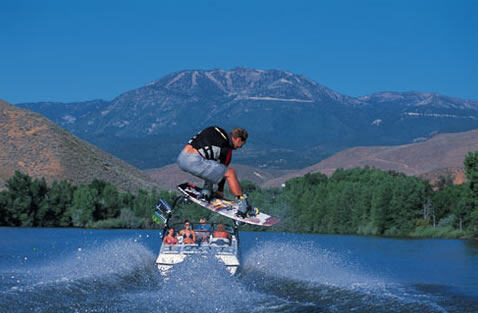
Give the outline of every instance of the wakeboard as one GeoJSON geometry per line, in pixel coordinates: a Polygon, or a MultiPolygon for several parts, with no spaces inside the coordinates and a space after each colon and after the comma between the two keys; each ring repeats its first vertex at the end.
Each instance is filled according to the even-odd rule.
{"type": "Polygon", "coordinates": [[[255,209],[256,215],[245,217],[244,218],[236,215],[238,211],[238,205],[234,201],[225,199],[212,199],[208,201],[199,198],[202,189],[189,183],[184,183],[177,186],[177,189],[183,194],[186,199],[195,203],[209,210],[219,214],[237,221],[249,224],[261,226],[273,226],[281,221],[277,218],[261,212],[255,209]]]}

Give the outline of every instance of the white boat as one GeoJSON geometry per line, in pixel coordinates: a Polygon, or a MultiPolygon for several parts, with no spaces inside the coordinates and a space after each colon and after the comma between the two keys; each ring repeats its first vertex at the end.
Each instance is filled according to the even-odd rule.
{"type": "MultiPolygon", "coordinates": [[[[160,249],[159,254],[156,260],[156,264],[162,275],[166,275],[173,266],[182,262],[188,257],[195,255],[201,255],[205,257],[213,255],[224,264],[227,270],[233,275],[236,273],[240,265],[239,256],[239,234],[237,228],[232,224],[222,223],[225,231],[229,234],[229,238],[214,238],[213,233],[219,224],[205,224],[210,226],[212,233],[203,240],[199,239],[204,232],[201,233],[195,229],[199,223],[191,222],[191,229],[195,231],[196,235],[196,243],[192,244],[185,244],[182,236],[177,236],[178,244],[169,245],[163,242],[160,249]]],[[[163,238],[170,228],[174,228],[175,234],[179,234],[179,231],[185,227],[183,223],[174,224],[170,226],[167,222],[163,234],[163,238]]]]}

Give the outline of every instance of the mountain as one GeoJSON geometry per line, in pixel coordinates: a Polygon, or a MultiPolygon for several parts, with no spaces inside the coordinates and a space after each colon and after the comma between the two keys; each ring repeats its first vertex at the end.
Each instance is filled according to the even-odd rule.
{"type": "Polygon", "coordinates": [[[440,133],[460,132],[478,128],[478,101],[466,100],[431,93],[409,92],[384,92],[358,98],[344,96],[303,76],[280,70],[263,70],[244,68],[236,68],[231,70],[190,70],[173,73],[137,89],[126,92],[109,102],[100,100],[64,104],[47,102],[24,104],[20,106],[45,115],[74,134],[140,168],[157,168],[174,162],[177,155],[189,138],[202,128],[212,125],[219,125],[225,128],[244,127],[250,132],[250,138],[246,146],[235,154],[234,162],[262,168],[301,168],[314,164],[343,149],[359,146],[399,145],[424,141],[440,133]]]}
{"type": "Polygon", "coordinates": [[[279,186],[291,178],[302,176],[308,173],[313,173],[320,172],[327,175],[332,175],[335,170],[339,168],[345,169],[368,166],[384,170],[391,170],[403,173],[407,175],[420,176],[431,180],[435,180],[442,175],[450,175],[458,183],[463,182],[464,178],[463,171],[463,162],[468,152],[473,152],[478,150],[478,129],[466,132],[447,134],[440,134],[424,142],[397,146],[361,147],[350,148],[340,152],[314,165],[284,176],[273,179],[263,184],[264,187],[279,186]]]}
{"type": "Polygon", "coordinates": [[[115,184],[122,190],[135,191],[139,188],[150,189],[159,186],[151,178],[139,170],[72,135],[41,115],[15,106],[0,100],[0,186],[18,170],[36,178],[44,177],[50,183],[55,180],[68,180],[75,184],[87,184],[96,178],[115,184]]]}

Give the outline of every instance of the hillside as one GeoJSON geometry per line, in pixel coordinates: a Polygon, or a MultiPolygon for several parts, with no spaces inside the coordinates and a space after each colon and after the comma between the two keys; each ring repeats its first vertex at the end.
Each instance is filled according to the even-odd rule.
{"type": "Polygon", "coordinates": [[[466,180],[464,167],[460,168],[450,168],[438,169],[419,175],[419,177],[429,181],[433,185],[437,184],[441,178],[449,178],[451,183],[456,184],[463,184],[466,180]]]}
{"type": "MultiPolygon", "coordinates": [[[[161,188],[165,189],[174,190],[177,185],[186,181],[202,187],[203,182],[202,180],[182,171],[175,163],[170,165],[156,169],[145,170],[145,173],[149,175],[153,179],[158,182],[161,188]]],[[[294,171],[291,170],[282,170],[260,169],[249,166],[237,164],[232,164],[230,166],[236,170],[240,180],[247,180],[259,185],[262,185],[272,179],[283,176],[294,171]]]]}
{"type": "Polygon", "coordinates": [[[0,100],[0,185],[4,185],[5,180],[13,176],[15,171],[18,170],[36,178],[44,177],[48,182],[65,179],[75,184],[85,184],[90,182],[95,178],[115,184],[122,190],[135,191],[139,188],[150,189],[158,186],[151,178],[139,170],[74,136],[39,114],[20,108],[0,100]]]}
{"type": "Polygon", "coordinates": [[[420,176],[432,180],[437,178],[437,176],[450,174],[459,182],[463,182],[463,162],[465,157],[468,152],[478,150],[478,129],[470,131],[459,133],[437,135],[427,141],[420,143],[397,146],[363,147],[358,147],[345,150],[338,153],[314,165],[284,176],[273,179],[265,183],[263,186],[267,187],[280,185],[289,179],[311,173],[320,172],[327,175],[331,175],[338,168],[342,168],[347,169],[351,168],[368,166],[384,170],[391,170],[404,173],[407,175],[420,176]]]}

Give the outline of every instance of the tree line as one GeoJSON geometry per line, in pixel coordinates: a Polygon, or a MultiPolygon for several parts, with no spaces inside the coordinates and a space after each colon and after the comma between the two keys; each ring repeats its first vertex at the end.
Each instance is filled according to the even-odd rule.
{"type": "Polygon", "coordinates": [[[155,190],[149,191],[139,189],[137,193],[121,192],[112,184],[96,179],[89,184],[76,186],[65,180],[55,181],[49,186],[44,178],[35,180],[23,173],[16,171],[13,177],[7,180],[6,185],[7,189],[0,192],[0,226],[41,227],[75,227],[98,228],[147,228],[152,227],[151,216],[157,201],[161,196],[170,197],[168,192],[159,193],[155,190]]]}
{"type": "MultiPolygon", "coordinates": [[[[467,182],[460,185],[453,185],[449,177],[441,177],[435,187],[425,180],[391,171],[384,171],[372,168],[339,169],[330,177],[317,173],[289,180],[284,187],[263,189],[251,182],[241,181],[242,187],[249,196],[250,202],[268,214],[279,217],[282,222],[270,228],[243,225],[242,230],[312,233],[347,234],[387,236],[444,237],[472,237],[478,235],[478,151],[466,156],[464,163],[467,182]]],[[[140,189],[136,194],[118,191],[114,185],[97,179],[87,185],[75,186],[66,181],[54,182],[49,186],[44,179],[33,179],[19,171],[6,184],[7,189],[0,192],[0,226],[45,227],[137,228],[159,227],[150,220],[157,202],[161,198],[172,204],[177,195],[172,192],[140,189]]],[[[188,219],[195,220],[203,216],[216,223],[224,218],[196,205],[179,204],[174,215],[177,221],[188,219]]]]}
{"type": "Polygon", "coordinates": [[[363,235],[421,237],[444,237],[453,238],[478,236],[478,152],[468,153],[464,162],[467,183],[454,186],[450,177],[441,177],[436,185],[432,186],[428,181],[392,171],[384,171],[372,168],[357,168],[348,170],[338,169],[330,178],[320,173],[310,174],[287,181],[284,188],[265,192],[252,185],[246,185],[252,202],[269,214],[283,217],[276,230],[306,233],[352,234],[363,235]]]}

